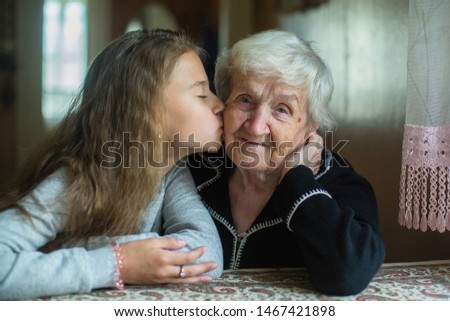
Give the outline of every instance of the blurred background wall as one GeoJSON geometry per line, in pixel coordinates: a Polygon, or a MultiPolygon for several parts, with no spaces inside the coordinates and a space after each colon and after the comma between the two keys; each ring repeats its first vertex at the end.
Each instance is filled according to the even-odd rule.
{"type": "MultiPolygon", "coordinates": [[[[272,28],[289,30],[308,41],[312,41],[313,45],[328,64],[334,75],[336,87],[330,107],[339,122],[338,130],[326,135],[326,144],[349,160],[355,168],[372,183],[378,200],[381,226],[387,249],[387,262],[450,259],[450,233],[428,232],[424,233],[400,227],[397,223],[402,136],[405,110],[407,44],[408,38],[408,0],[143,0],[83,0],[86,6],[87,36],[87,65],[107,43],[127,30],[139,27],[170,26],[184,29],[210,52],[210,64],[206,66],[209,74],[213,73],[214,60],[218,52],[251,33],[272,28]]],[[[50,127],[42,116],[43,54],[43,12],[44,0],[0,0],[0,189],[7,190],[9,181],[32,150],[44,136],[50,127]]],[[[72,0],[51,0],[68,4],[72,0]]]]}

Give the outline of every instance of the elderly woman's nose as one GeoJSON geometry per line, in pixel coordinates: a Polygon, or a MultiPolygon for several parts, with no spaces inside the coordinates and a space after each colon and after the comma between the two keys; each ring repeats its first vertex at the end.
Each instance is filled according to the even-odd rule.
{"type": "Polygon", "coordinates": [[[256,136],[259,135],[265,135],[269,133],[270,131],[268,121],[269,123],[269,117],[265,114],[267,113],[259,111],[255,111],[251,113],[250,112],[248,118],[244,124],[244,126],[249,133],[256,136]]]}

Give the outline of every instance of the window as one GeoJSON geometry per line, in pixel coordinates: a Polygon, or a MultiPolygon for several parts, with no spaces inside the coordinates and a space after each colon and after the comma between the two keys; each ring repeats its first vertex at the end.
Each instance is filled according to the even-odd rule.
{"type": "Polygon", "coordinates": [[[88,50],[87,45],[88,41],[87,28],[87,0],[44,0],[43,25],[43,51],[42,74],[42,113],[44,120],[47,125],[51,125],[58,122],[66,113],[74,96],[82,83],[87,68],[88,60],[88,50]]]}

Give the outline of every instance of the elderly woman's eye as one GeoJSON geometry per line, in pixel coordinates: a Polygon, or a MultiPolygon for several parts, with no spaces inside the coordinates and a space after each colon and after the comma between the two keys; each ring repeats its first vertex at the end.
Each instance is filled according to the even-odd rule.
{"type": "Polygon", "coordinates": [[[280,106],[278,107],[277,108],[277,112],[283,114],[289,114],[289,109],[285,106],[280,106]]]}
{"type": "Polygon", "coordinates": [[[250,97],[249,97],[245,95],[242,95],[238,97],[237,98],[236,100],[241,103],[246,104],[250,104],[251,102],[250,97]]]}

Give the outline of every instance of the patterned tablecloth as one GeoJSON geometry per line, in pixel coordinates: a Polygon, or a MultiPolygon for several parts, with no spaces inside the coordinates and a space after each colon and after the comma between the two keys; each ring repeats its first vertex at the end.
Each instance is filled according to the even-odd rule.
{"type": "Polygon", "coordinates": [[[239,300],[243,301],[256,300],[260,301],[269,300],[285,301],[296,300],[400,300],[450,300],[450,261],[438,261],[434,262],[425,262],[398,264],[384,264],[367,288],[357,295],[340,297],[336,296],[326,296],[312,289],[304,269],[264,269],[225,271],[222,277],[207,284],[185,285],[133,286],[127,286],[125,290],[103,289],[84,294],[76,294],[43,298],[43,300],[132,300],[188,300],[192,301],[199,300],[204,301],[239,300]]]}

